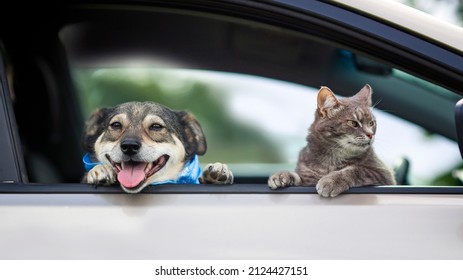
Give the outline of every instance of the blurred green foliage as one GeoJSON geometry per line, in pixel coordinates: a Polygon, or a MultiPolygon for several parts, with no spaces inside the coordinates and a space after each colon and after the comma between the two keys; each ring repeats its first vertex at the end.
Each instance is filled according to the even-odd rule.
{"type": "Polygon", "coordinates": [[[430,185],[437,186],[458,186],[462,185],[463,181],[461,181],[457,178],[455,176],[453,173],[458,170],[463,170],[463,163],[460,163],[460,164],[451,170],[442,174],[434,179],[430,184],[430,185]]]}
{"type": "Polygon", "coordinates": [[[203,163],[220,161],[227,163],[279,163],[283,161],[278,148],[259,128],[251,126],[236,119],[227,111],[226,96],[223,91],[207,84],[184,76],[173,76],[171,72],[153,69],[143,69],[131,70],[114,68],[116,69],[97,69],[75,70],[74,76],[78,91],[82,114],[87,119],[96,108],[112,106],[129,101],[154,101],[176,110],[182,110],[192,112],[201,124],[207,139],[208,151],[201,159],[203,163]]]}

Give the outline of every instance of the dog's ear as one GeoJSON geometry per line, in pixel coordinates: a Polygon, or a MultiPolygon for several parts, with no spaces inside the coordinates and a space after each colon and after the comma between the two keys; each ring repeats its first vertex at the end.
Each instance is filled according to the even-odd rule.
{"type": "Polygon", "coordinates": [[[83,147],[85,151],[90,152],[94,152],[94,145],[97,139],[105,129],[105,124],[111,108],[100,108],[95,110],[86,122],[82,135],[81,142],[83,147]]]}
{"type": "Polygon", "coordinates": [[[177,112],[183,129],[184,136],[185,136],[186,143],[185,149],[188,157],[195,154],[200,155],[204,155],[207,149],[207,145],[205,137],[202,129],[200,124],[194,116],[190,113],[181,111],[182,112],[177,112]]]}

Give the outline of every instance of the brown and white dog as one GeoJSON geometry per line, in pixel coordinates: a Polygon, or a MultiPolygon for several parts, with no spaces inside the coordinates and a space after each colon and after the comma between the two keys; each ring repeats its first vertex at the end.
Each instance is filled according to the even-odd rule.
{"type": "Polygon", "coordinates": [[[192,114],[182,111],[175,111],[154,102],[127,102],[114,107],[97,109],[90,117],[86,123],[82,138],[83,147],[89,153],[83,158],[88,172],[84,177],[84,183],[99,185],[110,185],[118,182],[124,191],[130,193],[137,193],[149,185],[167,183],[190,183],[233,184],[233,175],[226,165],[221,163],[208,164],[202,173],[196,156],[205,154],[207,147],[203,131],[199,123],[192,114]]]}

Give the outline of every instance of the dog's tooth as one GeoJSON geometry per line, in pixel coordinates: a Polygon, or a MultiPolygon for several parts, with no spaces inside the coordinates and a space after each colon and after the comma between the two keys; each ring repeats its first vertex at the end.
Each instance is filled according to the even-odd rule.
{"type": "Polygon", "coordinates": [[[151,170],[153,163],[149,162],[146,166],[145,168],[145,172],[149,171],[150,170],[151,170]]]}

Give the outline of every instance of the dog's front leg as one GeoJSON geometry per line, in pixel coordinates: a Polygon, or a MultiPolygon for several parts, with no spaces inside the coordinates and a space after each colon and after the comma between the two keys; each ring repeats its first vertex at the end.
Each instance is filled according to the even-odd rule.
{"type": "Polygon", "coordinates": [[[116,182],[116,174],[111,166],[103,164],[99,164],[101,165],[97,165],[90,170],[87,174],[86,180],[88,184],[99,185],[110,185],[116,182]]]}
{"type": "Polygon", "coordinates": [[[214,163],[211,163],[206,166],[200,178],[199,179],[200,183],[205,184],[233,184],[234,176],[232,172],[231,172],[226,164],[218,162],[214,163]]]}

